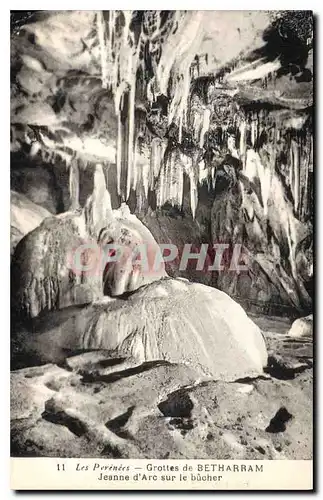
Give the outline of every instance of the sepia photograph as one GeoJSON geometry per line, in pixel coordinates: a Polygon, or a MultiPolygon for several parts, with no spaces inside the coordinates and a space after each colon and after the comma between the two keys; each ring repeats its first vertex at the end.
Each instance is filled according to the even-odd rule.
{"type": "MultiPolygon", "coordinates": [[[[305,10],[69,10],[10,11],[10,311],[10,391],[11,397],[10,434],[11,458],[56,458],[58,471],[65,471],[64,459],[89,459],[99,482],[115,481],[109,474],[125,474],[116,464],[137,460],[221,462],[223,468],[192,468],[190,481],[196,486],[206,480],[211,490],[230,461],[242,461],[235,472],[259,472],[266,461],[313,461],[313,304],[314,153],[313,134],[314,12],[305,10]],[[112,466],[100,466],[107,458],[112,466]]],[[[136,473],[170,472],[168,465],[150,466],[136,473]]]]}

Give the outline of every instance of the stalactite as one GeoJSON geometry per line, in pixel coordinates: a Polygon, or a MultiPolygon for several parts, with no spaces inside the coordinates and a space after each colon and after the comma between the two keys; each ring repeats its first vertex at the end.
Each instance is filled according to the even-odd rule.
{"type": "Polygon", "coordinates": [[[215,189],[216,179],[216,168],[214,165],[212,168],[212,187],[213,191],[215,189]]]}
{"type": "Polygon", "coordinates": [[[108,85],[108,62],[109,56],[107,52],[107,48],[105,38],[105,23],[102,11],[98,11],[96,15],[96,21],[99,41],[100,47],[101,65],[102,79],[102,87],[107,89],[108,85]]]}
{"type": "Polygon", "coordinates": [[[240,157],[238,152],[236,148],[235,139],[235,137],[231,135],[228,135],[227,140],[227,147],[230,152],[231,156],[236,158],[239,159],[240,157]]]}
{"type": "Polygon", "coordinates": [[[179,116],[178,121],[178,142],[181,143],[182,141],[182,131],[183,121],[183,117],[181,116],[179,116]]]}
{"type": "Polygon", "coordinates": [[[306,147],[305,151],[304,166],[305,175],[304,176],[304,187],[302,205],[302,216],[303,220],[306,217],[308,209],[308,196],[309,170],[309,165],[310,161],[308,149],[306,147]]]}
{"type": "Polygon", "coordinates": [[[242,119],[240,125],[239,129],[240,133],[240,145],[239,143],[240,156],[241,158],[245,158],[246,152],[246,123],[244,119],[242,119]]]}
{"type": "Polygon", "coordinates": [[[121,117],[120,110],[118,110],[117,117],[118,126],[117,145],[116,165],[117,169],[117,190],[119,197],[121,194],[121,178],[122,156],[122,146],[123,142],[122,127],[121,117]]]}
{"type": "Polygon", "coordinates": [[[164,195],[165,175],[165,164],[163,164],[160,170],[160,176],[158,193],[157,202],[159,209],[164,203],[164,195]]]}
{"type": "Polygon", "coordinates": [[[172,166],[173,155],[171,154],[168,158],[165,166],[166,176],[165,174],[164,194],[164,203],[169,200],[170,200],[171,180],[172,166]]]}
{"type": "Polygon", "coordinates": [[[259,158],[258,169],[258,176],[260,180],[261,188],[261,192],[263,203],[264,215],[267,216],[268,212],[268,204],[270,192],[271,184],[271,174],[270,163],[273,159],[269,158],[269,163],[266,167],[262,163],[259,158]]]}
{"type": "Polygon", "coordinates": [[[298,145],[295,139],[293,139],[291,143],[292,156],[291,173],[291,186],[293,195],[294,203],[294,209],[296,213],[298,212],[299,200],[299,160],[298,156],[299,152],[298,149],[298,145]]]}
{"type": "Polygon", "coordinates": [[[151,145],[150,160],[150,176],[149,185],[150,189],[154,189],[154,179],[158,176],[161,166],[161,148],[160,139],[156,138],[155,137],[152,141],[151,145]]]}
{"type": "Polygon", "coordinates": [[[176,153],[177,152],[173,151],[170,156],[168,161],[167,178],[167,195],[166,193],[167,199],[171,202],[172,206],[173,204],[174,184],[173,183],[174,174],[175,166],[175,161],[176,153]]]}
{"type": "Polygon", "coordinates": [[[138,138],[136,138],[134,143],[133,158],[133,171],[132,182],[131,186],[134,191],[136,191],[137,184],[138,180],[138,168],[139,168],[137,160],[138,160],[138,138]]]}
{"type": "Polygon", "coordinates": [[[192,168],[189,175],[190,179],[190,203],[193,219],[195,219],[196,212],[198,201],[198,189],[196,176],[194,167],[193,163],[193,159],[192,161],[192,168]]]}
{"type": "Polygon", "coordinates": [[[294,152],[294,167],[295,171],[294,176],[294,209],[296,214],[298,213],[299,203],[299,189],[300,185],[299,180],[299,149],[298,145],[296,141],[293,142],[294,152]]]}
{"type": "Polygon", "coordinates": [[[246,153],[246,160],[244,174],[251,180],[257,177],[258,172],[257,165],[257,159],[256,154],[253,149],[248,149],[246,153]]]}
{"type": "Polygon", "coordinates": [[[69,190],[70,196],[71,210],[75,210],[79,208],[79,168],[78,164],[77,159],[73,159],[71,162],[69,169],[69,190]]]}
{"type": "Polygon", "coordinates": [[[147,162],[143,164],[141,168],[142,176],[142,182],[146,198],[148,198],[149,182],[150,169],[150,165],[148,161],[147,162]]]}
{"type": "Polygon", "coordinates": [[[306,164],[307,160],[306,155],[306,139],[305,142],[300,134],[299,141],[299,207],[298,211],[300,219],[302,220],[303,216],[304,193],[305,187],[306,169],[307,165],[306,164]]]}
{"type": "Polygon", "coordinates": [[[294,154],[292,145],[292,141],[291,140],[290,149],[290,156],[289,175],[289,183],[292,195],[294,200],[294,194],[293,190],[294,186],[294,154]]]}
{"type": "Polygon", "coordinates": [[[180,159],[177,153],[175,153],[174,156],[172,171],[172,189],[170,197],[171,197],[172,203],[173,206],[177,206],[181,208],[182,204],[183,190],[183,167],[181,163],[180,159]]]}
{"type": "MultiPolygon", "coordinates": [[[[174,26],[178,25],[175,33],[165,41],[160,60],[157,69],[156,78],[160,93],[167,96],[167,90],[170,74],[175,64],[176,60],[183,61],[184,57],[183,56],[189,52],[196,38],[201,30],[201,24],[203,15],[202,12],[194,12],[174,11],[174,26]]],[[[195,56],[195,52],[192,57],[192,60],[195,56]]]]}
{"type": "Polygon", "coordinates": [[[204,110],[203,117],[202,127],[200,135],[200,139],[199,144],[200,148],[203,148],[204,142],[204,138],[206,133],[208,132],[210,124],[210,120],[211,112],[209,108],[205,108],[204,110]]]}
{"type": "Polygon", "coordinates": [[[131,86],[129,91],[128,108],[128,117],[127,115],[128,123],[128,127],[129,135],[128,140],[127,169],[127,183],[126,200],[130,199],[129,198],[130,192],[130,188],[132,183],[133,169],[133,161],[134,139],[134,126],[135,128],[134,120],[135,108],[134,110],[135,104],[135,84],[131,86]]]}
{"type": "Polygon", "coordinates": [[[168,119],[169,125],[174,122],[179,126],[179,142],[181,142],[182,132],[182,127],[186,126],[188,101],[189,101],[191,79],[190,68],[196,53],[203,37],[203,28],[202,24],[203,14],[202,10],[192,14],[187,12],[182,21],[182,23],[175,34],[171,39],[171,44],[165,45],[157,71],[157,78],[160,88],[164,89],[164,95],[166,92],[171,68],[173,75],[173,96],[169,108],[168,119]],[[173,43],[177,43],[174,48],[173,43]]]}
{"type": "Polygon", "coordinates": [[[182,169],[178,169],[178,176],[177,195],[177,203],[180,208],[182,208],[183,203],[184,189],[184,174],[182,169]]]}
{"type": "MultiPolygon", "coordinates": [[[[199,177],[198,167],[194,163],[189,167],[182,165],[174,152],[164,161],[165,145],[158,139],[152,139],[150,156],[146,155],[147,162],[142,164],[142,154],[137,154],[138,143],[135,119],[135,105],[138,68],[144,75],[146,61],[138,58],[143,37],[150,47],[155,46],[162,30],[160,13],[145,12],[146,25],[144,31],[140,28],[134,33],[131,26],[134,11],[110,11],[107,24],[101,11],[96,17],[97,34],[99,41],[103,87],[109,87],[113,91],[118,123],[117,158],[117,190],[124,200],[129,199],[130,189],[142,188],[142,194],[148,196],[149,189],[157,188],[157,206],[163,206],[167,200],[173,204],[181,204],[183,185],[183,169],[190,177],[190,199],[193,218],[196,212],[199,177]],[[126,101],[126,114],[123,108],[126,101]]],[[[211,111],[203,106],[198,96],[192,104],[190,100],[191,79],[199,70],[200,61],[192,66],[195,56],[198,52],[204,35],[203,24],[204,15],[203,11],[194,12],[174,11],[170,30],[163,37],[158,58],[153,56],[149,62],[153,75],[150,81],[144,83],[145,88],[141,90],[143,98],[154,101],[156,94],[170,95],[168,109],[168,125],[175,123],[178,128],[178,140],[180,144],[187,129],[193,130],[193,135],[200,148],[204,147],[205,136],[210,127],[211,111]]],[[[230,124],[225,119],[221,125],[222,137],[219,141],[221,149],[227,145],[231,155],[241,159],[246,175],[253,168],[247,158],[247,139],[250,135],[252,149],[258,148],[258,140],[265,130],[268,136],[268,143],[276,144],[281,138],[279,127],[268,126],[268,112],[254,112],[244,119],[237,113],[233,113],[230,124]],[[227,130],[228,126],[240,131],[236,136],[236,145],[228,136],[227,130]]],[[[294,139],[290,149],[290,184],[296,213],[302,212],[307,198],[308,167],[304,167],[306,155],[294,139]]],[[[258,74],[266,86],[266,76],[275,78],[275,68],[281,64],[277,61],[259,66],[249,65],[242,70],[238,69],[231,72],[229,79],[237,81],[252,78],[258,74]]],[[[260,181],[265,216],[267,213],[267,205],[275,161],[272,155],[264,166],[258,157],[256,164],[256,175],[260,181]]],[[[215,168],[209,177],[214,186],[215,178],[215,168]]]]}
{"type": "MultiPolygon", "coordinates": [[[[192,127],[194,138],[196,142],[201,142],[201,135],[203,126],[204,112],[203,110],[203,114],[200,109],[201,105],[199,101],[197,102],[191,103],[192,112],[190,118],[190,122],[192,127]]],[[[202,146],[203,148],[203,143],[202,146]]]]}
{"type": "Polygon", "coordinates": [[[256,123],[254,117],[255,116],[252,116],[251,123],[251,143],[254,148],[256,141],[256,123]]]}

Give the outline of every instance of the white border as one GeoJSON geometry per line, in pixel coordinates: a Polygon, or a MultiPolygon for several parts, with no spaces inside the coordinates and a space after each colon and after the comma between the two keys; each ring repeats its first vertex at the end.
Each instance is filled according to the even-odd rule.
{"type": "MultiPolygon", "coordinates": [[[[10,34],[9,9],[2,9],[0,17],[1,63],[1,131],[0,135],[1,145],[1,152],[0,213],[1,229],[0,261],[1,295],[0,299],[1,309],[1,358],[1,384],[3,391],[1,401],[1,430],[2,434],[0,443],[1,467],[0,486],[5,498],[15,495],[9,488],[9,375],[10,371],[9,354],[10,349],[9,334],[9,302],[10,262],[10,173],[9,129],[10,117],[10,34]]],[[[56,0],[54,4],[46,1],[36,1],[28,2],[21,0],[14,0],[10,6],[10,10],[72,10],[76,8],[80,10],[105,10],[116,6],[120,9],[133,9],[134,5],[139,10],[161,9],[192,10],[198,9],[204,10],[312,10],[319,18],[316,25],[316,87],[317,91],[316,102],[317,115],[316,132],[316,145],[317,149],[316,164],[316,247],[318,261],[323,235],[323,175],[319,147],[323,142],[323,126],[321,126],[321,112],[322,108],[318,105],[320,96],[319,91],[322,86],[322,37],[320,33],[321,15],[323,10],[321,1],[307,2],[296,0],[292,1],[274,0],[268,3],[261,3],[255,0],[242,2],[227,0],[223,2],[213,2],[202,0],[197,2],[165,1],[152,3],[147,1],[130,2],[125,0],[118,0],[117,4],[113,3],[94,0],[90,2],[82,1],[56,0]]],[[[316,266],[317,285],[316,310],[318,314],[323,308],[323,298],[319,292],[321,288],[321,278],[319,261],[316,266]]],[[[317,463],[317,481],[319,487],[323,471],[321,439],[318,440],[316,457],[317,463]]],[[[316,360],[319,369],[323,342],[319,339],[321,330],[318,317],[316,324],[316,339],[317,345],[316,360]]],[[[76,493],[72,497],[85,499],[93,497],[93,493],[86,494],[76,493]]],[[[106,492],[109,498],[125,498],[127,494],[121,494],[106,492]]],[[[317,370],[317,397],[322,375],[322,370],[317,370]]],[[[235,495],[216,492],[217,497],[229,498],[235,495]]],[[[34,493],[24,493],[29,498],[40,498],[34,493]]],[[[251,494],[246,492],[238,496],[248,498],[251,494]]],[[[50,496],[61,499],[62,494],[57,493],[50,496]]],[[[266,498],[276,498],[277,494],[273,493],[266,498]]],[[[202,497],[202,493],[195,493],[193,497],[202,497]]],[[[176,494],[183,496],[188,494],[184,492],[176,494]]],[[[166,497],[166,492],[159,497],[166,497]]],[[[316,423],[320,424],[316,415],[316,423]]],[[[311,493],[303,493],[305,497],[311,493]]],[[[319,433],[317,428],[317,438],[319,438],[319,433]]]]}

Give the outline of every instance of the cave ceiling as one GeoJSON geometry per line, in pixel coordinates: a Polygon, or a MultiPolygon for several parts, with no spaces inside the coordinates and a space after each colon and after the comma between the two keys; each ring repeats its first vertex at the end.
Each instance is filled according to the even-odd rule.
{"type": "Polygon", "coordinates": [[[311,12],[265,11],[244,12],[176,11],[61,11],[55,12],[24,11],[11,13],[11,113],[12,151],[23,150],[35,155],[42,154],[50,158],[56,154],[68,163],[75,154],[89,162],[98,160],[115,161],[118,128],[128,114],[130,142],[135,138],[145,147],[155,137],[173,139],[184,146],[192,142],[198,147],[198,141],[194,141],[194,109],[199,115],[209,114],[209,128],[226,125],[225,114],[231,105],[231,117],[237,113],[258,110],[267,112],[274,122],[298,121],[300,127],[310,114],[312,103],[313,50],[312,41],[312,16],[311,12]]]}

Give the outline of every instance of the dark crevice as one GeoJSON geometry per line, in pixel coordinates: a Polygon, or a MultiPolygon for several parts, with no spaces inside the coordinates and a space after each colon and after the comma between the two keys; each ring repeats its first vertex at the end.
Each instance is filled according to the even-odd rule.
{"type": "Polygon", "coordinates": [[[273,418],[272,418],[268,427],[266,428],[266,432],[272,433],[276,433],[283,432],[286,430],[286,423],[292,419],[293,415],[289,413],[287,409],[285,407],[281,407],[277,412],[273,418]]]}
{"type": "Polygon", "coordinates": [[[259,376],[251,377],[243,377],[228,383],[234,383],[249,384],[258,380],[268,380],[268,377],[264,375],[257,375],[259,376]]]}
{"type": "Polygon", "coordinates": [[[78,419],[68,415],[64,411],[60,411],[53,413],[45,410],[42,414],[42,418],[52,423],[65,426],[74,434],[78,437],[80,437],[86,433],[86,426],[78,419]]]}
{"type": "Polygon", "coordinates": [[[152,361],[146,362],[138,366],[131,368],[111,373],[111,374],[86,373],[82,373],[82,382],[85,383],[100,382],[111,383],[121,379],[144,372],[156,367],[161,366],[168,366],[172,363],[162,360],[159,361],[152,361]]]}
{"type": "Polygon", "coordinates": [[[189,418],[193,409],[194,405],[188,393],[185,389],[180,389],[168,395],[167,399],[158,404],[158,408],[165,417],[180,417],[189,418]]]}
{"type": "Polygon", "coordinates": [[[280,380],[290,380],[294,379],[296,375],[301,373],[310,368],[311,368],[311,365],[307,363],[304,365],[294,367],[290,367],[285,364],[284,361],[278,359],[274,356],[268,356],[268,362],[267,366],[264,371],[269,374],[273,377],[280,380]]]}
{"type": "Polygon", "coordinates": [[[123,428],[127,423],[129,419],[133,413],[135,406],[130,406],[126,412],[113,419],[109,421],[105,424],[108,429],[113,432],[118,436],[124,439],[133,439],[133,437],[130,433],[130,432],[123,428]]]}

